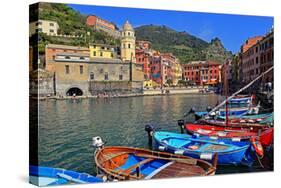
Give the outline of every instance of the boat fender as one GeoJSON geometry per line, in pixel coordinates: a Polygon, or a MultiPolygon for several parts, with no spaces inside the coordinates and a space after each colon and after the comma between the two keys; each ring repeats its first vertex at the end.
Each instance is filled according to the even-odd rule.
{"type": "Polygon", "coordinates": [[[94,148],[98,148],[99,149],[103,147],[105,143],[103,142],[100,136],[95,136],[97,137],[93,137],[92,140],[92,145],[94,148]]]}
{"type": "Polygon", "coordinates": [[[231,139],[233,140],[231,141],[240,142],[241,140],[241,138],[237,137],[235,137],[231,139]]]}
{"type": "Polygon", "coordinates": [[[215,136],[210,136],[210,139],[217,140],[219,138],[215,136]]]}
{"type": "Polygon", "coordinates": [[[166,147],[164,146],[159,146],[158,149],[160,151],[165,151],[166,149],[166,147]]]}
{"type": "Polygon", "coordinates": [[[256,140],[253,136],[253,138],[251,138],[251,142],[254,149],[257,155],[261,158],[264,156],[264,150],[262,145],[260,141],[256,140]]]}
{"type": "Polygon", "coordinates": [[[212,153],[201,153],[200,155],[200,159],[208,160],[212,160],[213,156],[212,153]]]}
{"type": "Polygon", "coordinates": [[[174,153],[175,154],[183,155],[184,154],[184,150],[175,150],[174,153]]]}

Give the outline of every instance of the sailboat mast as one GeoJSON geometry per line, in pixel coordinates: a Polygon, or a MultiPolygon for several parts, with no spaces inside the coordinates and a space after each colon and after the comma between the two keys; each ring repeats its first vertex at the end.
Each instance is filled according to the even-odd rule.
{"type": "Polygon", "coordinates": [[[225,84],[224,82],[225,88],[226,103],[226,126],[230,125],[228,123],[228,91],[229,93],[228,84],[228,61],[225,65],[224,71],[225,73],[225,78],[224,80],[225,84]]]}

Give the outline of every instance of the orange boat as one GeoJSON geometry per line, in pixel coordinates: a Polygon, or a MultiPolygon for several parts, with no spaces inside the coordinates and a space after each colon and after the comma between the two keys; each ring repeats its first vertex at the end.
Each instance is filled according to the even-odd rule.
{"type": "Polygon", "coordinates": [[[180,155],[176,155],[168,153],[136,148],[116,146],[111,146],[97,149],[95,156],[95,162],[98,169],[98,173],[101,173],[107,176],[107,178],[115,180],[129,180],[148,179],[167,178],[176,177],[199,176],[214,175],[216,170],[217,160],[217,155],[213,161],[213,165],[203,160],[193,158],[180,155]]]}

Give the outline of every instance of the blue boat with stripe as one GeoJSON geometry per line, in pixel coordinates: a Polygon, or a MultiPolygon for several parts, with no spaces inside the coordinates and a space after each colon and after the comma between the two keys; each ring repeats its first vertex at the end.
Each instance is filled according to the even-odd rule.
{"type": "Polygon", "coordinates": [[[229,139],[219,139],[215,138],[214,140],[208,137],[199,137],[183,134],[173,133],[171,132],[157,131],[153,133],[154,143],[154,148],[161,151],[165,151],[176,154],[179,154],[209,161],[213,159],[216,152],[218,156],[218,165],[242,165],[251,166],[256,158],[255,151],[251,146],[251,142],[237,140],[237,141],[229,139]]]}
{"type": "Polygon", "coordinates": [[[43,186],[60,185],[71,184],[75,184],[80,183],[78,184],[89,183],[94,183],[103,182],[103,180],[101,179],[86,173],[81,173],[73,171],[57,168],[46,167],[38,166],[31,166],[33,165],[29,166],[29,182],[38,186],[43,186]]]}

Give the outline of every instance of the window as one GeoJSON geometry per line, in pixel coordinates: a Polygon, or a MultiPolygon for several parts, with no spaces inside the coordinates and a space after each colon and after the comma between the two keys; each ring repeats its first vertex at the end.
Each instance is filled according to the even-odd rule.
{"type": "Polygon", "coordinates": [[[65,73],[68,74],[70,73],[69,65],[65,65],[65,73]]]}
{"type": "Polygon", "coordinates": [[[54,33],[54,30],[52,29],[49,30],[50,33],[54,33]]]}
{"type": "Polygon", "coordinates": [[[80,74],[83,74],[83,67],[84,66],[80,65],[80,74]]]}
{"type": "Polygon", "coordinates": [[[256,64],[258,64],[258,57],[256,57],[256,64]]]}
{"type": "Polygon", "coordinates": [[[130,32],[128,32],[128,36],[130,36],[130,32]]]}
{"type": "Polygon", "coordinates": [[[90,74],[90,80],[94,80],[94,73],[92,71],[90,74]]]}
{"type": "Polygon", "coordinates": [[[259,69],[256,69],[256,73],[257,75],[259,71],[257,70],[259,69]]]}
{"type": "Polygon", "coordinates": [[[42,25],[42,22],[38,22],[37,21],[36,26],[41,25],[42,25]]]}
{"type": "Polygon", "coordinates": [[[65,59],[70,59],[70,56],[65,56],[65,59]]]}
{"type": "Polygon", "coordinates": [[[94,45],[93,48],[96,48],[96,45],[94,45]]]}
{"type": "Polygon", "coordinates": [[[123,44],[123,48],[126,48],[126,46],[127,45],[123,44]]]}
{"type": "Polygon", "coordinates": [[[131,48],[131,44],[128,44],[128,48],[131,48]]]}
{"type": "Polygon", "coordinates": [[[84,60],[85,58],[84,57],[80,57],[80,60],[84,60]]]}
{"type": "Polygon", "coordinates": [[[93,51],[93,56],[96,56],[96,51],[93,51]]]}
{"type": "Polygon", "coordinates": [[[109,73],[105,73],[104,78],[104,80],[108,80],[109,79],[108,74],[109,73]]]}
{"type": "Polygon", "coordinates": [[[50,26],[54,26],[54,23],[49,23],[50,26]]]}
{"type": "Polygon", "coordinates": [[[256,47],[256,54],[258,51],[258,47],[256,47]]]}
{"type": "Polygon", "coordinates": [[[111,57],[113,58],[113,53],[111,53],[111,57]]]}
{"type": "Polygon", "coordinates": [[[52,56],[53,58],[54,61],[56,56],[55,55],[52,56]]]}
{"type": "Polygon", "coordinates": [[[102,57],[103,56],[103,52],[100,52],[100,56],[102,57]]]}
{"type": "Polygon", "coordinates": [[[119,75],[119,80],[123,80],[123,75],[119,75]]]}

